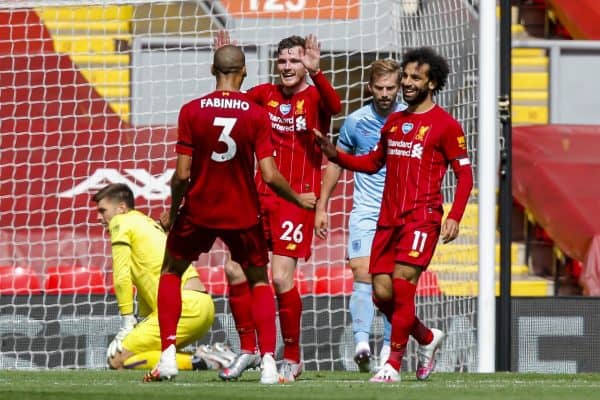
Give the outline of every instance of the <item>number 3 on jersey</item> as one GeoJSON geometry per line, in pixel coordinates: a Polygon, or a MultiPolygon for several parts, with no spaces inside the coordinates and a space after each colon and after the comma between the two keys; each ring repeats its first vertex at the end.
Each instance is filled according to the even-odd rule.
{"type": "Polygon", "coordinates": [[[232,118],[216,117],[214,120],[213,125],[223,128],[220,135],[218,139],[219,142],[224,142],[228,149],[224,152],[220,153],[213,151],[211,155],[211,160],[218,162],[225,162],[231,160],[235,156],[237,149],[236,143],[230,135],[237,121],[237,118],[232,118]]]}
{"type": "Polygon", "coordinates": [[[303,241],[303,231],[302,233],[303,224],[298,224],[295,228],[293,222],[287,220],[282,223],[282,227],[284,230],[283,234],[280,236],[280,240],[289,242],[292,241],[298,244],[303,241]]]}

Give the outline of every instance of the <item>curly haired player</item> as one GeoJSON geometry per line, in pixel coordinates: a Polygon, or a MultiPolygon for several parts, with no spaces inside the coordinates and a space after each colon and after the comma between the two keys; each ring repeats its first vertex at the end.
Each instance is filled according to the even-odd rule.
{"type": "Polygon", "coordinates": [[[373,277],[374,302],[391,323],[391,350],[387,363],[371,378],[371,382],[396,382],[400,380],[399,371],[410,333],[421,339],[418,357],[417,378],[423,380],[429,377],[435,366],[435,355],[445,335],[442,331],[426,328],[415,316],[415,295],[419,276],[429,265],[440,236],[444,244],[454,240],[459,232],[459,223],[466,207],[473,184],[473,176],[463,131],[458,122],[432,100],[445,85],[450,71],[446,60],[429,48],[416,48],[405,53],[401,63],[402,70],[401,87],[404,100],[408,105],[407,109],[390,115],[381,132],[381,138],[374,150],[365,155],[356,156],[341,152],[319,131],[314,132],[324,152],[329,159],[343,167],[355,171],[374,173],[386,165],[386,176],[380,214],[371,251],[369,271],[373,277]],[[449,164],[458,180],[453,204],[443,224],[443,200],[441,190],[442,181],[449,164]]]}

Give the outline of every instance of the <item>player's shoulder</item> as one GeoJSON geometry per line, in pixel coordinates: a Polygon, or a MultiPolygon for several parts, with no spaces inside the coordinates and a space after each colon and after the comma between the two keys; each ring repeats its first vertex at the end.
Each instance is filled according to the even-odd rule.
{"type": "Polygon", "coordinates": [[[389,115],[386,121],[386,125],[390,125],[402,120],[410,117],[411,114],[408,112],[406,108],[402,108],[404,109],[398,109],[390,114],[389,115]]]}
{"type": "Polygon", "coordinates": [[[246,94],[252,97],[261,96],[266,96],[275,93],[279,92],[278,85],[271,83],[265,83],[259,84],[247,90],[246,94]]]}
{"type": "Polygon", "coordinates": [[[347,115],[342,125],[341,131],[346,133],[350,135],[359,123],[361,121],[369,117],[369,105],[365,105],[358,109],[347,115]]]}
{"type": "Polygon", "coordinates": [[[188,110],[197,108],[195,105],[199,103],[202,98],[206,97],[206,95],[204,96],[192,99],[185,103],[180,107],[180,112],[183,113],[187,111],[188,110]]]}
{"type": "Polygon", "coordinates": [[[129,212],[122,214],[118,214],[112,217],[109,224],[108,228],[112,236],[120,234],[124,234],[140,223],[140,216],[143,214],[135,210],[130,210],[129,212]]]}
{"type": "Polygon", "coordinates": [[[283,98],[283,94],[278,85],[271,83],[263,83],[253,87],[246,92],[250,99],[262,107],[274,107],[274,104],[279,104],[283,98]]]}
{"type": "Polygon", "coordinates": [[[443,122],[452,123],[458,123],[458,122],[446,109],[441,106],[437,104],[436,103],[432,111],[434,113],[436,118],[441,118],[445,121],[443,122]]]}
{"type": "Polygon", "coordinates": [[[440,106],[436,104],[433,110],[434,112],[434,117],[438,124],[444,127],[448,130],[453,131],[458,130],[462,131],[462,127],[459,121],[452,116],[447,110],[440,106]]]}
{"type": "Polygon", "coordinates": [[[139,211],[135,210],[131,210],[126,213],[115,215],[111,220],[111,226],[113,222],[122,226],[129,226],[143,224],[147,223],[152,221],[148,216],[139,211]]]}
{"type": "Polygon", "coordinates": [[[346,119],[349,120],[354,121],[362,119],[369,116],[373,115],[374,112],[373,107],[371,102],[369,102],[356,110],[349,114],[346,119]]]}

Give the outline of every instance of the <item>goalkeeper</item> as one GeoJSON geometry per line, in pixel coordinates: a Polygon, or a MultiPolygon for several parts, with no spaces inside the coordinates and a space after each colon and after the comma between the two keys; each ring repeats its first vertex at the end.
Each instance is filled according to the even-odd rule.
{"type": "MultiPolygon", "coordinates": [[[[133,192],[126,184],[109,184],[94,195],[92,200],[97,204],[98,218],[110,234],[112,250],[114,287],[123,325],[107,349],[107,364],[112,369],[134,368],[149,369],[159,361],[161,345],[157,308],[157,288],[165,249],[166,235],[160,223],[153,220],[135,209],[133,192]],[[137,292],[139,323],[134,313],[134,286],[137,292]]],[[[207,294],[194,268],[189,266],[182,278],[182,315],[178,325],[176,343],[178,349],[196,341],[208,331],[213,323],[215,310],[211,296],[207,294]]],[[[205,369],[217,369],[228,367],[236,355],[224,344],[218,343],[213,346],[205,345],[199,346],[194,355],[182,353],[177,353],[177,363],[180,370],[205,369]]]]}

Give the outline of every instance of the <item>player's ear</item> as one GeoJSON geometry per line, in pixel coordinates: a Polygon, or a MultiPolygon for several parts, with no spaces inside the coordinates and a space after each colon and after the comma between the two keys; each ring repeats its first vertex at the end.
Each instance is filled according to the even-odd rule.
{"type": "Polygon", "coordinates": [[[366,88],[366,92],[370,95],[372,96],[373,95],[373,91],[371,85],[371,83],[367,83],[366,88]]]}
{"type": "Polygon", "coordinates": [[[428,83],[428,87],[430,91],[432,91],[436,89],[437,87],[437,82],[433,81],[430,80],[428,83]]]}
{"type": "Polygon", "coordinates": [[[214,76],[216,76],[216,69],[214,65],[215,64],[211,65],[211,74],[214,76]]]}
{"type": "Polygon", "coordinates": [[[242,68],[241,73],[242,73],[242,77],[245,78],[247,75],[247,70],[245,64],[242,68]]]}
{"type": "Polygon", "coordinates": [[[128,207],[126,203],[122,201],[118,203],[117,209],[119,212],[120,213],[127,213],[128,209],[128,207]]]}

